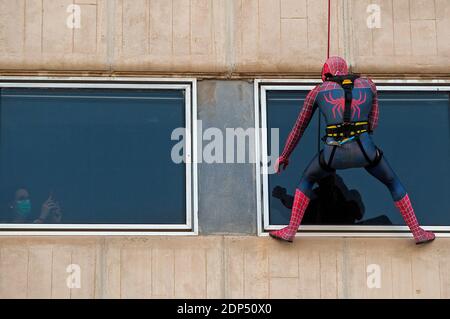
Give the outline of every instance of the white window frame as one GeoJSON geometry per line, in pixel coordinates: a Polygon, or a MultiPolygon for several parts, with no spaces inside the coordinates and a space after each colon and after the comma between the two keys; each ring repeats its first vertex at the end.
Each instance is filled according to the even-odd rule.
{"type": "Polygon", "coordinates": [[[185,136],[186,172],[186,224],[180,224],[0,224],[0,236],[9,235],[15,236],[20,235],[27,235],[31,236],[42,235],[83,236],[87,235],[112,236],[125,236],[178,235],[198,235],[198,189],[197,166],[197,147],[197,82],[195,78],[163,78],[119,77],[33,77],[11,76],[0,76],[0,88],[76,88],[85,89],[89,88],[102,89],[158,89],[183,90],[185,94],[185,114],[186,132],[185,136]]]}
{"type": "MultiPolygon", "coordinates": [[[[269,225],[269,207],[267,153],[267,121],[266,117],[267,103],[266,97],[267,91],[274,90],[288,90],[309,91],[323,81],[316,79],[255,79],[254,84],[255,137],[256,172],[257,228],[258,236],[268,236],[268,231],[280,229],[285,226],[280,225],[269,225]]],[[[319,225],[301,225],[296,235],[300,237],[318,236],[321,237],[412,237],[407,226],[363,226],[319,225]]],[[[399,80],[374,80],[378,91],[431,91],[450,92],[450,80],[419,80],[411,79],[399,80]]],[[[450,237],[450,226],[424,226],[423,229],[434,231],[437,237],[450,237]]]]}

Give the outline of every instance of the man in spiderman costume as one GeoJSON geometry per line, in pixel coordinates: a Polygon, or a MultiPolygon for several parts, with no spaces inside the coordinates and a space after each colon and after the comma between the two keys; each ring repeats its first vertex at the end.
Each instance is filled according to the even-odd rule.
{"type": "Polygon", "coordinates": [[[314,157],[305,170],[296,191],[289,226],[269,233],[274,238],[292,242],[294,238],[310,200],[312,188],[314,183],[340,169],[363,167],[372,175],[388,187],[395,204],[411,231],[417,244],[431,242],[436,237],[433,233],[422,229],[417,220],[408,195],[400,181],[388,163],[381,150],[373,143],[371,135],[378,125],[378,118],[379,112],[376,86],[369,78],[361,77],[348,73],[348,68],[345,60],[337,56],[328,58],[322,69],[322,77],[323,83],[316,86],[306,97],[304,105],[286,142],[284,149],[275,166],[275,170],[279,172],[280,168],[285,169],[289,162],[289,157],[302,136],[314,112],[318,106],[325,119],[327,125],[324,148],[314,157]]]}

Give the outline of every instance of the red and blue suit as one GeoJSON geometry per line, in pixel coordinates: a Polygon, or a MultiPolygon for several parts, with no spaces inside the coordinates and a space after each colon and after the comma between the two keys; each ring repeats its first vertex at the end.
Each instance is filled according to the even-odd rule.
{"type": "Polygon", "coordinates": [[[289,162],[289,158],[302,136],[314,112],[318,108],[325,118],[327,129],[327,134],[324,138],[324,147],[311,161],[303,173],[295,193],[290,222],[287,227],[269,233],[272,237],[292,242],[295,236],[309,202],[314,183],[340,169],[363,167],[373,176],[385,185],[389,190],[396,206],[400,212],[418,244],[432,241],[435,237],[433,233],[423,230],[419,225],[406,190],[392,169],[383,153],[374,143],[371,136],[378,126],[379,110],[376,85],[367,77],[349,76],[346,61],[339,57],[330,57],[326,62],[322,70],[322,78],[323,82],[308,93],[301,111],[287,140],[283,151],[276,164],[276,172],[281,168],[285,169],[289,162]],[[350,100],[341,82],[351,82],[351,86],[348,90],[351,96],[350,100]]]}

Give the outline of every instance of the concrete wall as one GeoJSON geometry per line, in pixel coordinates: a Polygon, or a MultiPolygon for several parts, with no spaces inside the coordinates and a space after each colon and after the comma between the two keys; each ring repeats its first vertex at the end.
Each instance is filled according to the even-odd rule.
{"type": "Polygon", "coordinates": [[[411,239],[390,239],[300,238],[292,245],[267,238],[207,236],[208,237],[144,238],[0,238],[0,298],[216,298],[422,298],[450,298],[450,239],[440,239],[428,246],[416,247],[411,239]],[[81,288],[68,289],[66,283],[68,275],[65,268],[70,264],[78,264],[81,268],[81,288]],[[366,267],[371,264],[379,264],[381,271],[381,287],[368,289],[366,267]]]}
{"type": "MultiPolygon", "coordinates": [[[[236,153],[237,143],[235,139],[234,146],[235,161],[231,163],[225,163],[227,152],[223,152],[222,163],[208,163],[204,161],[198,165],[199,194],[199,230],[201,234],[256,234],[256,191],[255,164],[249,162],[249,151],[254,152],[247,139],[246,148],[247,155],[246,163],[237,163],[236,153]]],[[[207,133],[211,129],[215,137],[205,141],[199,151],[200,153],[204,150],[209,153],[205,148],[213,139],[223,137],[221,141],[226,149],[227,137],[226,130],[239,128],[245,130],[254,127],[253,83],[241,81],[226,81],[204,80],[198,82],[198,120],[201,121],[203,132],[207,133]]],[[[202,132],[197,132],[201,136],[202,132]]]]}
{"type": "MultiPolygon", "coordinates": [[[[198,74],[217,77],[244,76],[251,74],[290,75],[297,76],[319,71],[326,56],[327,31],[327,0],[322,0],[0,0],[0,70],[4,72],[59,72],[64,71],[92,73],[198,74]],[[67,28],[66,21],[70,14],[66,10],[73,2],[81,7],[81,29],[67,28]]],[[[345,56],[355,71],[376,74],[430,74],[446,76],[450,73],[450,0],[332,0],[332,34],[331,53],[345,56]],[[372,3],[381,5],[381,28],[371,30],[367,26],[367,6],[372,3]]]]}

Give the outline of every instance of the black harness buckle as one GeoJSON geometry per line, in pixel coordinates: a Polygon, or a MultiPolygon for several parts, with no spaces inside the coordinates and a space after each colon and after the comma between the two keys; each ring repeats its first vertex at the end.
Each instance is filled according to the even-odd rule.
{"type": "Polygon", "coordinates": [[[359,78],[359,75],[355,74],[346,74],[348,75],[335,76],[327,78],[328,81],[331,81],[336,83],[339,84],[344,91],[345,97],[345,104],[343,120],[345,122],[350,122],[351,120],[351,108],[352,98],[353,100],[352,92],[354,85],[354,81],[359,78]]]}
{"type": "Polygon", "coordinates": [[[353,123],[345,122],[343,123],[342,123],[340,127],[341,127],[341,132],[342,132],[344,136],[342,137],[346,138],[350,137],[351,132],[354,128],[354,124],[353,123]]]}

